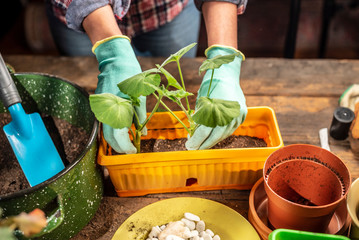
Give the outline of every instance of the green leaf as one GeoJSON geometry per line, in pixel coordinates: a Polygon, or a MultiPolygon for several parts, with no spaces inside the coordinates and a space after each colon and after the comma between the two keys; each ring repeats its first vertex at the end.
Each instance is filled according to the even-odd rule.
{"type": "Polygon", "coordinates": [[[141,103],[141,102],[140,98],[134,97],[130,97],[130,101],[133,106],[138,106],[139,107],[141,103]]]}
{"type": "Polygon", "coordinates": [[[167,70],[162,67],[160,67],[157,63],[156,67],[157,66],[159,70],[163,73],[166,78],[168,82],[169,86],[172,86],[178,89],[182,89],[182,87],[178,82],[167,70]]]}
{"type": "Polygon", "coordinates": [[[103,93],[101,94],[94,94],[89,97],[91,109],[94,113],[96,117],[99,121],[108,125],[112,127],[112,128],[116,128],[120,129],[125,127],[129,128],[132,124],[134,112],[134,109],[130,101],[109,93],[103,93]]]}
{"type": "Polygon", "coordinates": [[[206,59],[202,64],[199,69],[199,74],[202,74],[200,73],[209,69],[213,69],[220,68],[223,64],[227,64],[231,62],[235,59],[235,57],[239,55],[241,53],[234,53],[236,54],[224,55],[219,55],[215,57],[210,59],[206,59]]]}
{"type": "Polygon", "coordinates": [[[12,230],[11,232],[10,228],[4,227],[0,227],[0,233],[1,239],[6,240],[16,240],[15,235],[14,237],[12,230]]]}
{"type": "Polygon", "coordinates": [[[193,95],[192,93],[185,91],[183,89],[179,89],[181,90],[171,91],[166,90],[164,94],[165,96],[169,98],[173,101],[177,101],[185,97],[193,95]]]}
{"type": "Polygon", "coordinates": [[[180,58],[191,49],[198,43],[192,43],[176,52],[176,53],[170,55],[170,57],[169,57],[162,63],[161,68],[163,67],[169,63],[175,61],[179,61],[180,58]]]}
{"type": "Polygon", "coordinates": [[[159,74],[157,74],[158,70],[154,68],[143,72],[133,76],[119,83],[118,86],[121,92],[130,96],[136,98],[140,96],[146,96],[152,94],[155,90],[150,86],[152,85],[159,86],[161,81],[161,78],[159,74]]]}
{"type": "Polygon", "coordinates": [[[232,120],[240,115],[240,106],[238,102],[219,99],[211,99],[207,97],[199,97],[197,104],[197,109],[193,116],[193,120],[197,123],[209,127],[213,128],[217,126],[224,126],[229,124],[232,120]]]}

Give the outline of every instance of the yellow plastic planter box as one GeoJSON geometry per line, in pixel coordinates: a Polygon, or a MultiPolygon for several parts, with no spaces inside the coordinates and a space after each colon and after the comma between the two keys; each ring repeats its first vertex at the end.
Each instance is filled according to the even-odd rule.
{"type": "MultiPolygon", "coordinates": [[[[283,143],[274,111],[268,107],[249,107],[245,122],[232,134],[262,138],[267,143],[267,147],[257,148],[215,149],[187,151],[159,152],[122,155],[111,155],[111,149],[104,139],[100,143],[98,157],[98,163],[108,169],[111,180],[119,197],[146,195],[152,193],[196,191],[226,189],[250,189],[262,175],[262,168],[267,157],[273,152],[283,146],[283,143]]],[[[143,139],[159,138],[168,139],[187,138],[187,133],[181,124],[168,112],[155,113],[147,126],[148,134],[143,139]]],[[[186,118],[184,112],[174,112],[181,120],[186,118]]]]}

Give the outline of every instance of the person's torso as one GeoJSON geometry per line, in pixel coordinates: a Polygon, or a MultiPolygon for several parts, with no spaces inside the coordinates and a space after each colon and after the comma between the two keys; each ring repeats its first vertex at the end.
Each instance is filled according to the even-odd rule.
{"type": "Polygon", "coordinates": [[[122,19],[117,19],[121,30],[125,35],[132,37],[136,35],[154,30],[167,23],[174,19],[183,9],[187,4],[189,0],[131,0],[131,4],[127,13],[122,19]]]}

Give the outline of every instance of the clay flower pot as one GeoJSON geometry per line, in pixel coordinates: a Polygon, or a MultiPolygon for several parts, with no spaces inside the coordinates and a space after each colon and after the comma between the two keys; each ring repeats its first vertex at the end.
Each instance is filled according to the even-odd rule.
{"type": "Polygon", "coordinates": [[[275,228],[282,228],[300,230],[315,232],[325,232],[334,213],[339,204],[344,201],[349,189],[351,182],[350,172],[342,161],[331,152],[319,147],[305,144],[294,144],[282,148],[272,153],[265,162],[263,170],[264,182],[265,191],[268,197],[268,218],[271,225],[275,228]]]}

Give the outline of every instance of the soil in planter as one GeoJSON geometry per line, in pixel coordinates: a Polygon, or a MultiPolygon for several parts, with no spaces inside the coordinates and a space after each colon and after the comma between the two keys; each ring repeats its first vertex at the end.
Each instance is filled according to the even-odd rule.
{"type": "MultiPolygon", "coordinates": [[[[157,152],[180,151],[187,151],[185,146],[186,138],[182,138],[173,140],[163,139],[159,139],[141,140],[141,153],[157,152]]],[[[266,142],[262,139],[256,137],[244,136],[236,136],[232,135],[218,143],[210,149],[219,149],[242,148],[254,148],[267,147],[266,142]]],[[[113,150],[111,155],[120,155],[113,150]]]]}
{"type": "MultiPolygon", "coordinates": [[[[60,155],[64,162],[65,166],[74,161],[85,148],[89,137],[86,131],[80,128],[75,127],[66,121],[61,119],[49,116],[42,116],[45,125],[60,155]]],[[[10,144],[2,129],[4,125],[8,124],[11,120],[10,114],[6,113],[0,113],[0,129],[1,127],[0,136],[0,196],[3,195],[13,193],[30,187],[22,170],[13,152],[10,144]]]]}

